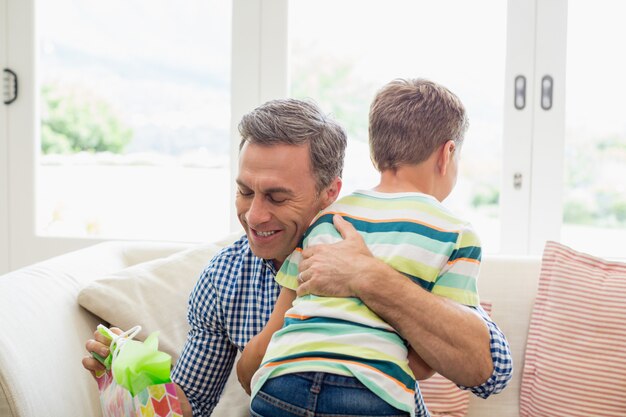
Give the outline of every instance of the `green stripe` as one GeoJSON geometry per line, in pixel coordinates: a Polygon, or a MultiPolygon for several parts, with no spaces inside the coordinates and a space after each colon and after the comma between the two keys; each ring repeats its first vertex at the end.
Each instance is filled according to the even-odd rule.
{"type": "Polygon", "coordinates": [[[422,235],[413,233],[408,234],[403,232],[395,231],[388,231],[390,232],[378,233],[362,233],[363,238],[368,246],[372,244],[384,244],[393,245],[404,244],[418,247],[429,251],[436,254],[440,254],[448,256],[454,249],[454,243],[450,242],[442,242],[434,240],[422,235]]]}
{"type": "Polygon", "coordinates": [[[477,293],[472,293],[467,291],[463,289],[460,289],[442,286],[435,286],[432,291],[433,294],[446,298],[450,299],[464,305],[471,306],[479,306],[479,297],[477,293]]]}
{"type": "Polygon", "coordinates": [[[281,330],[281,335],[290,333],[292,331],[304,331],[317,334],[321,334],[331,336],[342,334],[361,334],[366,333],[371,334],[386,340],[400,344],[405,344],[398,334],[394,331],[372,327],[367,325],[339,319],[323,317],[313,317],[306,319],[301,319],[290,317],[286,317],[284,321],[283,330],[289,326],[289,331],[281,330]]]}
{"type": "Polygon", "coordinates": [[[289,262],[289,257],[283,264],[277,274],[275,280],[282,286],[294,290],[296,290],[298,286],[297,278],[298,272],[298,264],[293,262],[289,262]]]}
{"type": "Polygon", "coordinates": [[[304,241],[306,247],[308,242],[308,241],[312,239],[321,235],[324,236],[330,236],[334,237],[338,239],[342,239],[340,233],[337,231],[332,222],[332,218],[331,217],[330,222],[316,223],[315,227],[311,226],[305,235],[304,241]]]}
{"type": "Polygon", "coordinates": [[[411,196],[401,196],[386,198],[358,193],[354,193],[337,201],[335,205],[341,205],[343,204],[360,208],[366,208],[386,211],[390,210],[413,210],[430,214],[436,217],[452,223],[461,224],[466,223],[455,216],[444,206],[431,197],[417,195],[411,196]]]}
{"type": "Polygon", "coordinates": [[[330,343],[326,340],[322,341],[310,341],[299,343],[292,343],[288,346],[281,346],[272,348],[268,351],[268,355],[264,358],[265,362],[275,361],[283,357],[294,355],[308,355],[310,351],[319,352],[326,352],[326,354],[339,355],[344,355],[365,360],[374,360],[393,363],[405,372],[410,373],[410,369],[407,362],[403,361],[398,362],[397,358],[381,351],[370,348],[364,343],[357,345],[342,342],[330,343]]]}
{"type": "MultiPolygon", "coordinates": [[[[431,227],[419,223],[396,221],[384,221],[373,223],[352,218],[346,215],[344,219],[352,224],[357,231],[364,233],[375,233],[379,232],[384,233],[394,232],[413,233],[423,235],[429,238],[442,242],[456,242],[458,238],[458,233],[454,232],[440,231],[431,227]]],[[[328,223],[332,224],[332,214],[324,214],[316,220],[314,224],[306,231],[304,239],[307,238],[313,229],[324,223],[328,223]]]]}
{"type": "Polygon", "coordinates": [[[385,323],[382,319],[367,307],[360,298],[350,297],[321,297],[309,294],[298,298],[294,301],[294,307],[304,303],[314,303],[317,305],[315,306],[330,308],[340,312],[344,312],[375,322],[385,323]]]}
{"type": "Polygon", "coordinates": [[[450,261],[457,259],[465,258],[472,259],[480,261],[481,260],[482,252],[481,248],[476,246],[468,246],[466,247],[461,247],[453,252],[450,256],[450,261]]]}
{"type": "Polygon", "coordinates": [[[410,259],[400,256],[396,256],[389,258],[379,258],[398,271],[410,277],[415,280],[415,279],[429,283],[435,282],[437,276],[440,272],[439,268],[432,267],[424,264],[415,259],[410,259]]]}
{"type": "Polygon", "coordinates": [[[291,360],[303,358],[308,358],[319,357],[340,360],[351,361],[367,365],[378,370],[383,373],[396,379],[408,389],[413,390],[415,389],[415,380],[411,375],[404,371],[401,367],[394,363],[382,360],[363,359],[355,356],[331,353],[322,351],[311,351],[301,354],[297,354],[274,358],[270,361],[264,363],[260,366],[264,366],[270,363],[275,363],[287,360],[291,360]]]}
{"type": "Polygon", "coordinates": [[[466,229],[462,235],[460,240],[458,243],[460,248],[467,247],[480,247],[481,243],[479,238],[475,233],[471,233],[466,229]]]}
{"type": "MultiPolygon", "coordinates": [[[[382,244],[395,246],[399,244],[404,244],[417,247],[439,255],[449,256],[454,250],[455,242],[442,242],[417,233],[408,233],[393,230],[386,232],[371,232],[367,233],[362,231],[360,233],[364,240],[367,246],[378,244],[382,244]]],[[[342,239],[339,233],[331,223],[320,223],[310,230],[306,237],[307,242],[310,240],[319,236],[332,236],[333,238],[342,239]]]]}
{"type": "Polygon", "coordinates": [[[446,287],[460,289],[472,292],[477,294],[477,283],[475,279],[458,273],[449,272],[437,278],[436,285],[439,287],[445,286],[446,287]]]}

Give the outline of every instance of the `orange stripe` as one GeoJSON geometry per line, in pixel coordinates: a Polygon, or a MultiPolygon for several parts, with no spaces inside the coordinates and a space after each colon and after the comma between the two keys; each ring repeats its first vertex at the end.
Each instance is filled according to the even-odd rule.
{"type": "Polygon", "coordinates": [[[463,261],[473,263],[480,264],[480,261],[470,258],[458,258],[447,262],[448,265],[451,265],[457,262],[458,261],[463,261]]]}
{"type": "Polygon", "coordinates": [[[313,316],[308,316],[292,314],[285,314],[285,317],[289,318],[293,318],[297,319],[304,320],[311,318],[313,316]]]}
{"type": "Polygon", "coordinates": [[[399,386],[406,392],[409,393],[414,394],[415,390],[406,388],[403,383],[399,381],[391,376],[386,374],[375,368],[365,364],[353,361],[334,359],[327,358],[323,357],[308,357],[302,358],[274,362],[264,365],[266,367],[274,367],[283,364],[298,362],[303,362],[317,360],[329,362],[347,363],[370,369],[391,380],[399,386]]]}

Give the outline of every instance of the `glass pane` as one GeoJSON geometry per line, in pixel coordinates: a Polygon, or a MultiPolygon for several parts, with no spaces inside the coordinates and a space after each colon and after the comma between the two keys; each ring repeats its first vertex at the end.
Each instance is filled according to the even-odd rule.
{"type": "Polygon", "coordinates": [[[622,20],[626,10],[626,4],[609,0],[590,2],[579,0],[570,0],[568,8],[568,30],[566,104],[565,183],[562,241],[574,248],[601,256],[616,257],[626,256],[623,244],[626,234],[626,121],[623,102],[626,95],[626,61],[622,53],[626,30],[622,20]]]}
{"type": "Polygon", "coordinates": [[[370,103],[377,89],[394,78],[427,78],[445,85],[461,98],[469,112],[470,126],[464,146],[458,185],[445,204],[474,224],[482,238],[486,252],[499,251],[499,206],[506,35],[506,2],[498,0],[417,2],[413,0],[299,0],[290,2],[290,58],[291,96],[299,98],[310,97],[320,104],[326,112],[330,112],[348,129],[349,139],[344,176],[344,193],[360,188],[370,188],[377,184],[378,174],[371,165],[367,144],[367,119],[370,103]]]}
{"type": "Polygon", "coordinates": [[[41,94],[41,146],[37,182],[37,230],[41,235],[200,241],[211,235],[228,233],[229,199],[230,51],[231,2],[220,0],[191,0],[184,3],[168,1],[109,0],[105,2],[90,0],[58,0],[53,2],[38,2],[39,61],[38,65],[41,94]]]}

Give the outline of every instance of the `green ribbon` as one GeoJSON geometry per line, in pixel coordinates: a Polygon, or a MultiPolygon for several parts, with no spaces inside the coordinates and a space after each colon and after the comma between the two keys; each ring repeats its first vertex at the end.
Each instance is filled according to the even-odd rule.
{"type": "Polygon", "coordinates": [[[126,341],[121,348],[119,353],[114,359],[112,363],[112,371],[115,381],[120,385],[128,389],[133,397],[149,386],[162,384],[171,382],[170,376],[171,360],[171,356],[164,352],[158,351],[158,332],[154,332],[143,342],[132,340],[126,341]]]}
{"type": "Polygon", "coordinates": [[[158,351],[158,331],[149,335],[144,342],[128,339],[119,340],[111,346],[111,352],[106,359],[107,362],[111,360],[111,368],[114,379],[117,384],[127,389],[133,397],[149,386],[162,384],[171,382],[170,376],[171,360],[171,356],[164,352],[158,351]]]}

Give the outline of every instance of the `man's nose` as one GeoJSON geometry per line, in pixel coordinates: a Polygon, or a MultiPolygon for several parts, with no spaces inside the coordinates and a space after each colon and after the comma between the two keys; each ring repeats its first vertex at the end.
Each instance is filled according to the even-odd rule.
{"type": "Polygon", "coordinates": [[[264,197],[262,196],[255,196],[252,200],[251,204],[246,214],[246,221],[249,226],[255,227],[266,222],[270,220],[271,216],[270,212],[264,197]]]}

